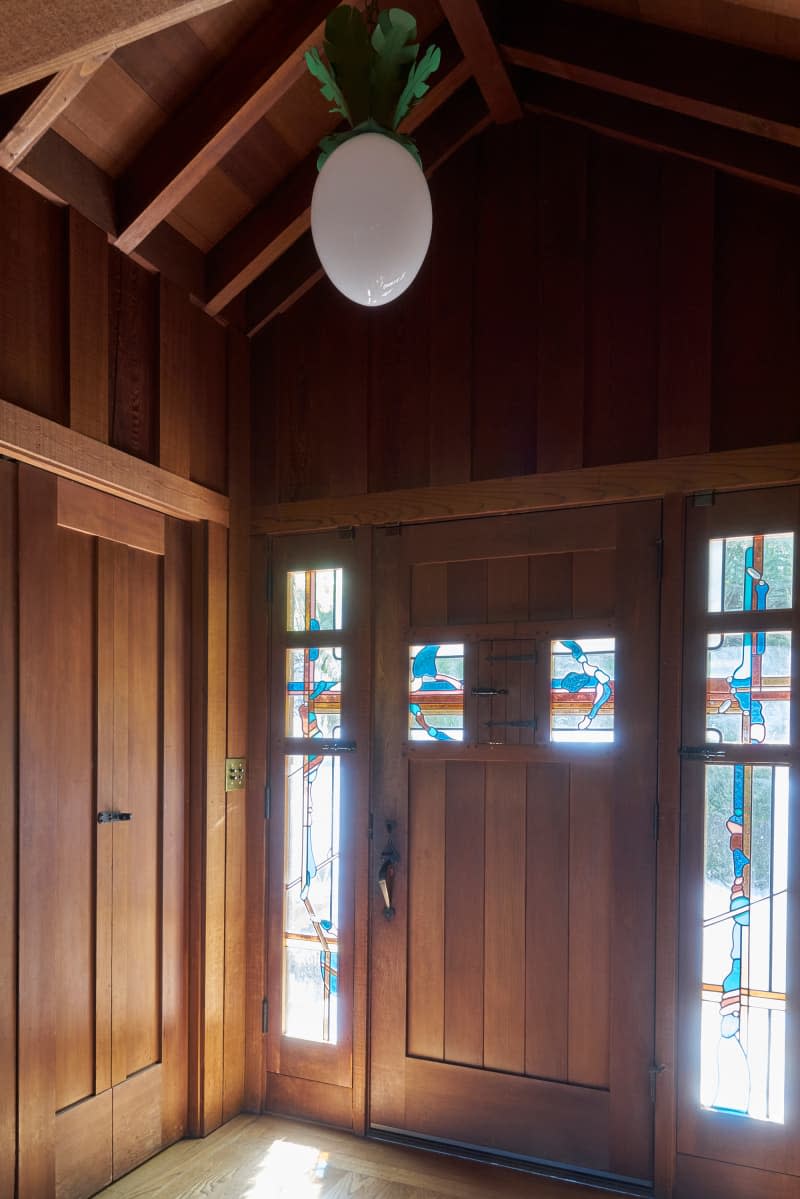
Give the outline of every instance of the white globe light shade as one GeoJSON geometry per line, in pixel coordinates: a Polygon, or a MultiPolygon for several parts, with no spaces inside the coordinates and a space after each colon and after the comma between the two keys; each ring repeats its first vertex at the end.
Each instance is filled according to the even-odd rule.
{"type": "Polygon", "coordinates": [[[432,209],[427,181],[413,156],[399,143],[379,133],[364,132],[343,143],[330,155],[320,171],[312,194],[311,227],[315,247],[325,272],[339,291],[355,302],[367,306],[380,306],[398,297],[408,288],[422,265],[429,245],[432,225],[432,209]]]}

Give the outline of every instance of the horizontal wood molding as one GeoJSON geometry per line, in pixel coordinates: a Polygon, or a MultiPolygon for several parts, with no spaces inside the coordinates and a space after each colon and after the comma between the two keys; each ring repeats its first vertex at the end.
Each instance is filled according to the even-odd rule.
{"type": "Polygon", "coordinates": [[[0,145],[0,167],[12,171],[21,164],[26,155],[86,85],[97,70],[109,56],[108,50],[72,64],[52,77],[16,117],[12,126],[5,132],[0,145]]]}
{"type": "Polygon", "coordinates": [[[0,399],[0,454],[166,514],[194,521],[209,520],[225,526],[229,524],[229,501],[227,497],[190,481],[178,477],[47,419],[0,399]]]}
{"type": "Polygon", "coordinates": [[[165,549],[165,520],[163,515],[114,496],[59,478],[57,482],[57,522],[59,526],[121,544],[153,554],[163,556],[165,549]]]}
{"type": "Polygon", "coordinates": [[[800,442],[701,455],[619,464],[585,469],[440,486],[424,487],[253,507],[251,531],[255,534],[286,534],[355,526],[419,522],[655,498],[671,493],[687,494],[709,490],[731,490],[798,482],[800,478],[800,442]]]}
{"type": "Polygon", "coordinates": [[[489,29],[478,0],[441,0],[442,11],[449,22],[460,44],[483,95],[494,121],[499,124],[518,119],[522,116],[522,110],[495,42],[489,29]]]}

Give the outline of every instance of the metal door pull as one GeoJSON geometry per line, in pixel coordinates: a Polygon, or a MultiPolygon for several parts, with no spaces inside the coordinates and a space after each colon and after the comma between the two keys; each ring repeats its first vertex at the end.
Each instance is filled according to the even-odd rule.
{"type": "Polygon", "coordinates": [[[474,687],[471,689],[473,696],[486,697],[508,695],[508,690],[504,688],[490,688],[474,687]]]}
{"type": "Polygon", "coordinates": [[[126,822],[132,819],[132,812],[104,811],[97,814],[97,823],[118,822],[126,822]]]}

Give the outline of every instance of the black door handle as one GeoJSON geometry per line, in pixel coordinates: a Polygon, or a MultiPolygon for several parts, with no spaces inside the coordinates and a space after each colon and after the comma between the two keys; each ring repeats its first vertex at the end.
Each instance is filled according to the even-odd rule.
{"type": "Polygon", "coordinates": [[[124,821],[130,821],[132,818],[132,812],[104,811],[97,814],[97,823],[102,823],[124,821]]]}

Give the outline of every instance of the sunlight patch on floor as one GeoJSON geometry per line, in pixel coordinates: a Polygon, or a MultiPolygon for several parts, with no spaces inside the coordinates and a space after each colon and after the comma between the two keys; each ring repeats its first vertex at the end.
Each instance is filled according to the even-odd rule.
{"type": "Polygon", "coordinates": [[[273,1142],[263,1159],[253,1180],[252,1186],[246,1193],[243,1199],[315,1199],[319,1199],[321,1186],[325,1178],[328,1164],[328,1154],[312,1146],[300,1145],[284,1139],[273,1142]]]}

